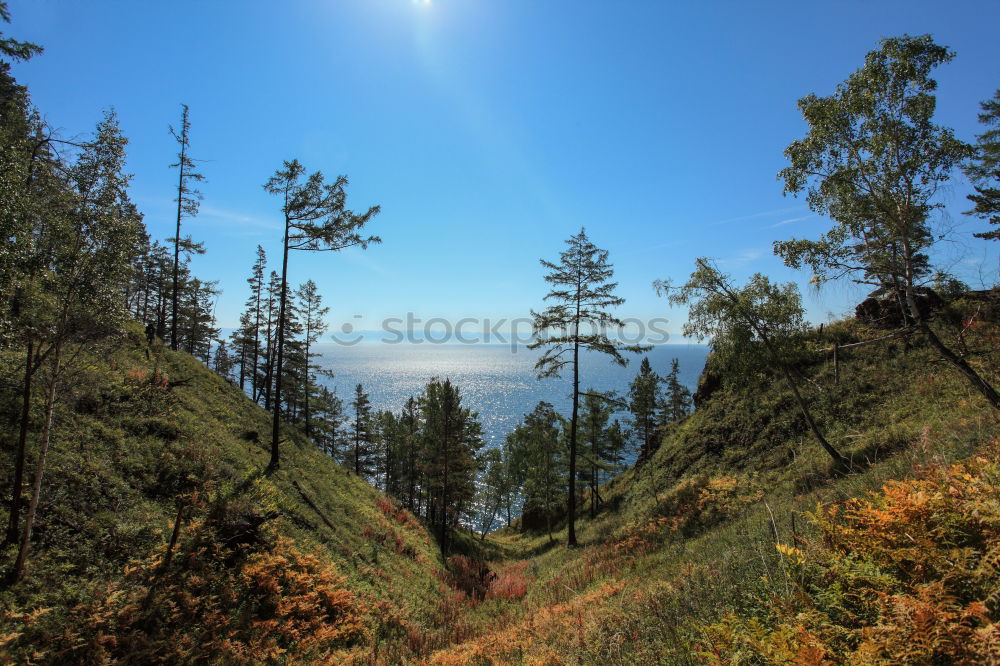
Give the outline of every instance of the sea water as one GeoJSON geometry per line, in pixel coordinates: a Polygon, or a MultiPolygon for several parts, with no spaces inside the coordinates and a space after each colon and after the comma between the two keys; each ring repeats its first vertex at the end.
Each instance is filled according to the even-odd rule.
{"type": "MultiPolygon", "coordinates": [[[[348,411],[358,383],[369,396],[373,409],[399,412],[409,396],[417,396],[432,378],[449,379],[459,389],[463,405],[477,412],[486,445],[499,445],[503,439],[539,401],[547,401],[563,414],[569,416],[572,376],[570,367],[565,369],[561,378],[537,379],[535,364],[543,352],[519,346],[488,344],[429,344],[371,342],[349,346],[327,343],[314,347],[321,355],[317,363],[334,373],[333,379],[324,378],[320,381],[338,393],[348,411]]],[[[627,396],[629,383],[638,372],[642,356],[648,356],[653,370],[666,377],[674,358],[678,358],[681,382],[693,390],[704,365],[708,350],[707,346],[692,344],[667,344],[656,346],[644,354],[630,354],[628,367],[618,366],[605,354],[582,352],[580,362],[580,390],[617,391],[620,398],[627,396]]]]}

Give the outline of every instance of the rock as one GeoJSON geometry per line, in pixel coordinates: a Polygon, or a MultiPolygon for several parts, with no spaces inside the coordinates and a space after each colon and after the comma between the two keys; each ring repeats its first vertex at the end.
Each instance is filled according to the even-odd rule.
{"type": "MultiPolygon", "coordinates": [[[[891,330],[902,328],[908,324],[904,319],[900,310],[899,303],[895,296],[891,295],[883,296],[870,296],[855,307],[855,318],[859,321],[876,329],[891,330]]],[[[935,291],[927,287],[917,287],[915,291],[917,305],[922,317],[927,318],[944,305],[943,301],[935,291]]]]}

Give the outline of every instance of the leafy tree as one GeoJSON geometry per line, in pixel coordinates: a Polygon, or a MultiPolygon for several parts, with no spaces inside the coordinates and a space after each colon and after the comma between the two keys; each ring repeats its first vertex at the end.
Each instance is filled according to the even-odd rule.
{"type": "MultiPolygon", "coordinates": [[[[36,466],[16,559],[10,576],[16,581],[24,576],[31,543],[32,532],[39,504],[47,454],[54,426],[53,415],[58,388],[67,365],[66,349],[70,345],[88,343],[105,338],[117,332],[129,316],[124,295],[132,271],[128,259],[139,238],[141,219],[128,197],[127,188],[131,176],[124,172],[126,138],[121,134],[114,112],[108,112],[98,125],[93,140],[87,143],[74,164],[66,168],[69,189],[62,201],[63,208],[39,231],[43,236],[41,243],[47,250],[45,267],[38,276],[40,288],[46,293],[43,306],[36,309],[39,353],[46,364],[47,377],[42,431],[39,437],[36,466]]],[[[15,490],[15,505],[19,505],[19,485],[15,490]]],[[[10,520],[17,521],[13,512],[10,520]]]]}
{"type": "Polygon", "coordinates": [[[568,546],[575,546],[577,438],[580,393],[579,378],[580,349],[607,354],[616,363],[624,367],[628,362],[621,352],[640,352],[649,348],[635,345],[625,345],[610,339],[606,333],[607,327],[620,327],[624,324],[607,310],[623,304],[624,300],[613,293],[618,284],[610,281],[614,271],[607,260],[608,252],[595,247],[582,230],[568,240],[568,249],[561,253],[558,264],[541,259],[541,264],[550,271],[544,279],[554,287],[544,298],[555,302],[540,313],[532,311],[534,332],[539,338],[530,345],[530,349],[547,348],[535,365],[539,378],[560,377],[562,371],[568,367],[572,373],[572,409],[569,431],[568,546]]]}
{"type": "MultiPolygon", "coordinates": [[[[37,45],[3,37],[0,32],[0,97],[0,346],[22,341],[26,352],[24,364],[14,475],[5,544],[18,541],[26,450],[33,390],[37,372],[53,347],[45,342],[50,329],[46,325],[46,293],[41,284],[46,269],[50,267],[51,250],[48,229],[56,227],[72,206],[67,195],[68,186],[62,175],[64,165],[58,163],[38,116],[30,112],[30,101],[26,90],[9,73],[11,61],[25,60],[42,51],[37,45]]],[[[0,2],[0,20],[10,22],[6,3],[0,2]]]]}
{"type": "Polygon", "coordinates": [[[671,304],[689,306],[689,318],[683,329],[684,336],[693,336],[700,341],[710,337],[712,350],[731,372],[748,377],[759,370],[776,370],[785,380],[793,394],[815,439],[841,469],[849,468],[849,461],[828,442],[818,427],[799,389],[792,372],[796,359],[802,352],[802,335],[806,330],[800,296],[794,283],[773,284],[762,274],[754,274],[743,289],[734,286],[726,275],[704,258],[696,260],[696,270],[682,287],[673,290],[667,282],[655,282],[658,292],[670,291],[669,298],[671,304]]]}
{"type": "Polygon", "coordinates": [[[276,470],[280,464],[279,438],[283,359],[285,340],[284,320],[287,300],[287,270],[290,251],[336,251],[355,246],[366,248],[371,243],[381,242],[377,236],[362,236],[359,231],[380,211],[376,205],[362,214],[356,214],[345,208],[347,178],[341,175],[331,184],[326,183],[321,172],[315,172],[302,181],[306,169],[296,160],[288,161],[263,186],[268,193],[282,197],[282,213],[284,217],[283,253],[279,297],[279,308],[276,347],[276,365],[273,407],[271,453],[268,470],[276,470]]]}
{"type": "Polygon", "coordinates": [[[1000,409],[1000,394],[963,359],[944,344],[929,325],[918,303],[917,287],[932,276],[927,253],[939,237],[930,227],[929,215],[942,204],[934,201],[938,189],[971,153],[971,147],[955,138],[952,130],[933,124],[936,82],[929,76],[935,67],[952,60],[954,53],[925,36],[882,39],[880,49],[867,54],[865,65],[853,74],[830,97],[805,96],[798,103],[809,128],[805,137],[790,144],[784,153],[791,164],[780,172],[787,194],[806,190],[809,209],[832,218],[836,225],[817,241],[793,240],[775,243],[775,252],[792,268],[810,267],[817,283],[847,275],[898,296],[910,320],[944,359],[955,366],[995,409],[1000,409]]]}
{"type": "Polygon", "coordinates": [[[171,126],[168,130],[179,146],[178,161],[170,166],[178,169],[176,229],[172,241],[174,245],[171,330],[171,348],[177,351],[179,342],[178,317],[180,254],[203,253],[203,248],[200,244],[194,243],[190,236],[186,238],[181,238],[181,224],[183,216],[193,217],[197,215],[202,195],[191,185],[204,180],[204,176],[195,170],[195,160],[189,155],[190,141],[189,136],[190,132],[189,107],[185,104],[181,104],[182,111],[180,127],[177,131],[171,126]]]}
{"type": "MultiPolygon", "coordinates": [[[[979,114],[979,121],[988,128],[977,137],[976,153],[975,158],[965,169],[965,173],[975,184],[975,194],[967,196],[974,204],[974,208],[966,213],[988,220],[991,225],[1000,225],[1000,90],[997,90],[992,99],[980,103],[983,112],[979,114]]],[[[978,238],[1000,240],[1000,228],[985,232],[974,234],[978,238]]]]}
{"type": "Polygon", "coordinates": [[[653,372],[647,356],[643,357],[639,372],[632,381],[629,388],[629,410],[632,416],[632,425],[639,443],[638,463],[641,464],[650,458],[658,446],[659,430],[657,420],[657,408],[659,400],[660,386],[663,380],[657,373],[653,372]]]}
{"type": "Polygon", "coordinates": [[[659,418],[661,426],[671,423],[675,423],[681,420],[691,412],[692,398],[690,390],[679,381],[679,361],[675,357],[671,363],[671,369],[664,381],[664,395],[658,404],[659,410],[659,418]]]}

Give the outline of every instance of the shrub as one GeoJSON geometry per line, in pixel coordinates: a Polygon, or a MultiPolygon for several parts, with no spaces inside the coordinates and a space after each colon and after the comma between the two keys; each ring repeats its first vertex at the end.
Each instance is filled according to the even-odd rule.
{"type": "Polygon", "coordinates": [[[523,599],[527,592],[529,580],[525,572],[530,563],[526,561],[521,561],[505,569],[494,577],[490,583],[485,595],[487,599],[501,599],[511,601],[523,599]]]}
{"type": "Polygon", "coordinates": [[[880,492],[817,511],[813,516],[821,536],[799,547],[777,544],[793,588],[787,596],[771,598],[758,618],[731,615],[703,630],[702,658],[708,663],[743,663],[760,658],[768,663],[955,664],[996,663],[1000,655],[1000,625],[996,624],[1000,586],[1000,443],[994,442],[977,455],[956,465],[934,465],[922,470],[917,479],[887,482],[880,492]]]}
{"type": "Polygon", "coordinates": [[[214,663],[245,664],[331,660],[337,650],[358,643],[369,635],[364,618],[366,609],[347,588],[344,579],[318,557],[299,551],[291,540],[277,537],[270,546],[230,565],[231,552],[219,543],[202,520],[187,527],[181,545],[167,569],[163,570],[164,552],[158,552],[126,569],[125,579],[96,590],[96,600],[73,609],[71,621],[63,625],[61,633],[46,634],[44,625],[33,618],[22,618],[25,629],[19,637],[5,637],[22,656],[32,655],[32,660],[53,663],[214,663]]]}

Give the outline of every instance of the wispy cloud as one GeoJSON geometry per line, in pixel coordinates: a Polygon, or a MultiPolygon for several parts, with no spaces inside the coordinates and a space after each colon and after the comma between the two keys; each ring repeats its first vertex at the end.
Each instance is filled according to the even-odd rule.
{"type": "Polygon", "coordinates": [[[202,206],[200,210],[199,217],[224,224],[247,225],[265,229],[280,229],[281,227],[277,221],[265,220],[238,212],[214,207],[202,206]]]}
{"type": "Polygon", "coordinates": [[[810,219],[815,216],[809,215],[803,216],[786,219],[778,222],[765,228],[774,228],[794,223],[805,220],[810,219]]]}
{"type": "Polygon", "coordinates": [[[717,260],[717,262],[720,266],[724,266],[731,269],[738,268],[755,261],[765,255],[766,250],[761,248],[746,248],[738,251],[735,255],[717,260]]]}
{"type": "Polygon", "coordinates": [[[722,220],[714,222],[708,223],[707,226],[718,226],[741,221],[778,215],[805,210],[804,206],[795,206],[786,208],[770,210],[722,220]]]}

